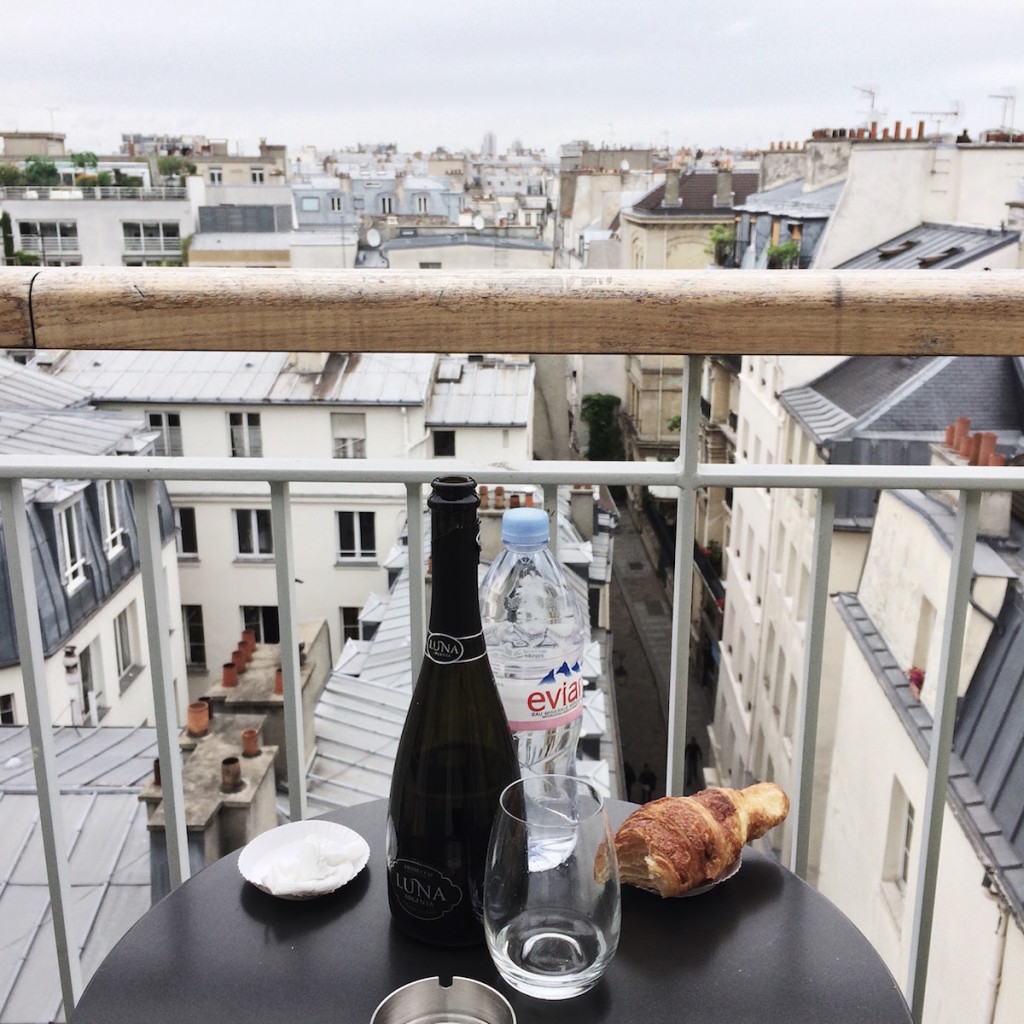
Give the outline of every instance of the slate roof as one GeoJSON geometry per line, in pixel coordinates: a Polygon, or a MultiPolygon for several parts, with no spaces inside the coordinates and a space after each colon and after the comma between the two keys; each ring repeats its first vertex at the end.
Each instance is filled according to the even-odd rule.
{"type": "MultiPolygon", "coordinates": [[[[927,465],[930,461],[930,444],[943,440],[946,427],[962,415],[971,419],[971,432],[986,431],[998,433],[998,450],[1011,457],[1024,447],[1024,358],[1003,356],[939,357],[858,356],[847,359],[807,385],[785,390],[777,397],[830,463],[842,465],[927,465]]],[[[874,490],[849,490],[837,494],[837,518],[865,524],[873,518],[874,490]]]]}
{"type": "Polygon", "coordinates": [[[731,212],[735,205],[745,202],[746,198],[756,190],[759,177],[758,171],[733,171],[731,189],[733,196],[731,205],[719,206],[715,201],[717,189],[717,171],[698,171],[680,174],[679,185],[680,204],[676,206],[664,206],[666,185],[663,181],[639,199],[632,208],[633,212],[654,216],[672,216],[706,214],[722,215],[731,212]]]}
{"type": "Polygon", "coordinates": [[[925,222],[882,243],[839,265],[837,269],[954,269],[973,264],[999,249],[1020,243],[1021,232],[968,226],[925,222]]]}

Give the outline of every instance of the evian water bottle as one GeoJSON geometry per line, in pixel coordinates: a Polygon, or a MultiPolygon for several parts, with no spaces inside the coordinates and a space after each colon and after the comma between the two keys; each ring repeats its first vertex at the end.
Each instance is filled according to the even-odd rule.
{"type": "Polygon", "coordinates": [[[480,587],[481,614],[488,654],[515,743],[521,774],[575,774],[575,757],[581,722],[583,689],[582,665],[585,642],[589,634],[588,617],[560,566],[548,551],[549,525],[547,513],[541,508],[523,507],[506,510],[502,518],[503,549],[491,565],[480,587]]]}

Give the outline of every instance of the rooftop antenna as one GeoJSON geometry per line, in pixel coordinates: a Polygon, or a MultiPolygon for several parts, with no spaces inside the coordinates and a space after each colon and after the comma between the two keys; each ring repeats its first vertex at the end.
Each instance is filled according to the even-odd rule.
{"type": "Polygon", "coordinates": [[[869,124],[874,120],[876,121],[886,115],[887,110],[876,108],[876,101],[879,91],[878,87],[873,85],[854,87],[861,95],[867,97],[869,101],[869,107],[867,111],[861,111],[861,113],[866,114],[866,123],[869,124]]]}
{"type": "Polygon", "coordinates": [[[942,120],[948,117],[956,121],[960,116],[960,105],[959,101],[952,101],[952,109],[944,111],[910,111],[913,115],[931,118],[935,120],[935,135],[941,135],[942,120]]]}
{"type": "Polygon", "coordinates": [[[1012,140],[1015,115],[1015,103],[1016,97],[1015,90],[1011,87],[1006,87],[1005,92],[1001,94],[990,94],[989,98],[998,99],[1002,101],[1002,108],[1001,129],[1009,133],[1012,140]]]}

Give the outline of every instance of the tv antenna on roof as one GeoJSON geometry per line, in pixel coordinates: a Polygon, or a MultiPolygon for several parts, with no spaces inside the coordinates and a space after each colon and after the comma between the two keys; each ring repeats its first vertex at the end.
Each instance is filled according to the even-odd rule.
{"type": "Polygon", "coordinates": [[[1011,87],[1006,87],[1004,94],[990,94],[989,98],[1001,99],[1003,106],[1000,129],[1008,132],[1012,139],[1015,114],[1015,107],[1016,95],[1015,90],[1011,87]]]}
{"type": "Polygon", "coordinates": [[[960,117],[960,105],[959,101],[952,101],[952,110],[940,111],[910,111],[913,115],[931,118],[935,120],[935,135],[941,135],[941,128],[943,119],[948,118],[953,118],[954,122],[960,117]]]}
{"type": "Polygon", "coordinates": [[[879,92],[878,86],[869,85],[867,86],[857,86],[853,87],[863,96],[869,98],[869,107],[867,111],[861,111],[866,115],[869,122],[885,115],[887,111],[876,107],[876,102],[879,92]]]}

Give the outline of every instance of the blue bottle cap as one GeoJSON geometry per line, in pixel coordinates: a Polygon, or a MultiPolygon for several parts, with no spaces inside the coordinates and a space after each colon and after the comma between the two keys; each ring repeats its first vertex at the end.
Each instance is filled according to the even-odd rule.
{"type": "Polygon", "coordinates": [[[532,507],[519,507],[506,510],[502,518],[502,540],[507,543],[518,545],[527,545],[546,544],[549,538],[549,522],[547,514],[543,509],[532,507]]]}

